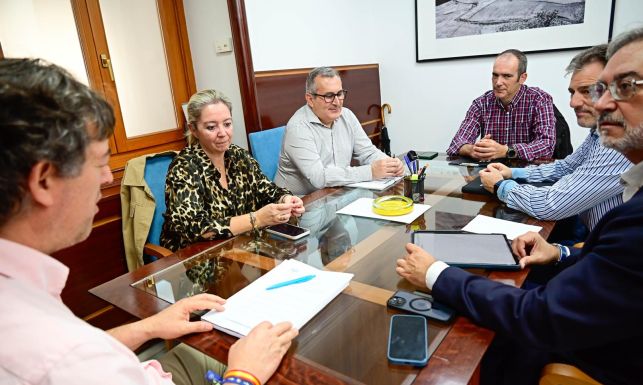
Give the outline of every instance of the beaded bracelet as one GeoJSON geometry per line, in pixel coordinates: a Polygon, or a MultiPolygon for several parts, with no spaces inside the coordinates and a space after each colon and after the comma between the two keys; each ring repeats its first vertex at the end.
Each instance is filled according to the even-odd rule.
{"type": "Polygon", "coordinates": [[[206,382],[213,385],[222,385],[223,381],[222,377],[218,375],[218,374],[211,370],[208,370],[205,375],[206,382]]]}
{"type": "Polygon", "coordinates": [[[252,228],[253,231],[255,231],[257,230],[256,223],[256,218],[254,212],[250,212],[249,215],[250,221],[252,228]]]}

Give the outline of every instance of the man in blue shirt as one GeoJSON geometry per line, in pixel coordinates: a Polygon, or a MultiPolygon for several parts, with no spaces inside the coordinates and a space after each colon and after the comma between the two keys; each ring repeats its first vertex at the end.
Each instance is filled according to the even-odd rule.
{"type": "Polygon", "coordinates": [[[606,45],[600,45],[586,50],[576,55],[571,61],[567,69],[568,74],[572,73],[569,86],[570,98],[570,106],[574,109],[579,126],[592,129],[580,147],[572,154],[561,160],[535,167],[521,168],[510,168],[500,163],[493,163],[480,172],[481,181],[487,190],[497,195],[508,207],[522,211],[536,218],[546,220],[559,220],[578,215],[587,229],[592,230],[603,215],[613,208],[621,204],[623,188],[619,181],[620,175],[631,166],[631,162],[618,152],[601,145],[596,128],[596,119],[592,101],[589,95],[589,86],[595,83],[606,64],[606,45]],[[520,185],[514,180],[523,180],[529,182],[556,182],[552,186],[538,187],[527,184],[520,185]]]}
{"type": "Polygon", "coordinates": [[[520,265],[558,263],[559,272],[546,285],[527,290],[500,283],[446,264],[415,245],[407,244],[407,256],[397,260],[397,273],[415,285],[428,288],[436,300],[451,306],[474,322],[497,332],[496,337],[513,341],[514,351],[504,350],[506,362],[492,369],[483,361],[480,384],[537,384],[541,369],[545,363],[553,361],[571,363],[601,383],[610,384],[639,384],[643,366],[643,261],[640,244],[643,239],[643,117],[643,27],[621,34],[609,44],[607,52],[608,62],[595,84],[590,87],[594,107],[599,115],[597,125],[601,143],[620,152],[634,164],[622,177],[625,202],[604,215],[589,235],[582,250],[570,250],[549,244],[539,234],[531,232],[517,238],[512,245],[513,252],[520,257],[520,265]]]}

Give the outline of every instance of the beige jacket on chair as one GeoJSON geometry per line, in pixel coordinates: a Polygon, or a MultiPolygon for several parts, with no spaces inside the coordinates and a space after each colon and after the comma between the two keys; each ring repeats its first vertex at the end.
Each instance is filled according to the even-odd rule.
{"type": "MultiPolygon", "coordinates": [[[[144,178],[144,172],[147,159],[156,155],[171,154],[175,154],[178,152],[170,151],[160,153],[143,155],[132,159],[127,162],[122,180],[120,193],[121,199],[123,238],[127,265],[129,271],[134,271],[143,265],[143,251],[148,235],[156,205],[153,195],[144,178]]],[[[166,199],[162,197],[159,199],[166,199]]]]}

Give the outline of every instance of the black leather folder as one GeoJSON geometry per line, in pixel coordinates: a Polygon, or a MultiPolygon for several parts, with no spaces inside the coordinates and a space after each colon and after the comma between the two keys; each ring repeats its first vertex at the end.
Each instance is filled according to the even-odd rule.
{"type": "MultiPolygon", "coordinates": [[[[483,195],[493,196],[493,194],[485,189],[482,184],[479,176],[461,188],[462,193],[476,194],[483,195]]],[[[517,182],[520,184],[527,184],[532,185],[537,187],[541,187],[550,186],[554,184],[554,182],[517,182]]]]}

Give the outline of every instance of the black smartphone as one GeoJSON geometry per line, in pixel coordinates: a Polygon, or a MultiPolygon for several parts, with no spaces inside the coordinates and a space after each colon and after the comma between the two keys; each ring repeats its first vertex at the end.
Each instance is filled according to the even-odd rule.
{"type": "Polygon", "coordinates": [[[266,232],[277,235],[288,239],[295,240],[299,239],[309,234],[310,234],[310,230],[305,228],[300,227],[286,223],[281,224],[273,225],[266,228],[266,232]]]}
{"type": "Polygon", "coordinates": [[[390,323],[390,328],[387,355],[389,362],[393,364],[419,366],[425,366],[428,361],[428,342],[427,323],[425,318],[421,316],[411,315],[392,315],[390,323]]]}
{"type": "Polygon", "coordinates": [[[419,292],[410,293],[410,292],[399,290],[387,301],[387,307],[395,308],[443,322],[449,322],[455,315],[455,310],[434,300],[432,296],[428,294],[419,292]]]}
{"type": "Polygon", "coordinates": [[[438,156],[438,152],[426,151],[417,151],[417,156],[419,159],[423,159],[428,160],[433,159],[438,156]]]}

